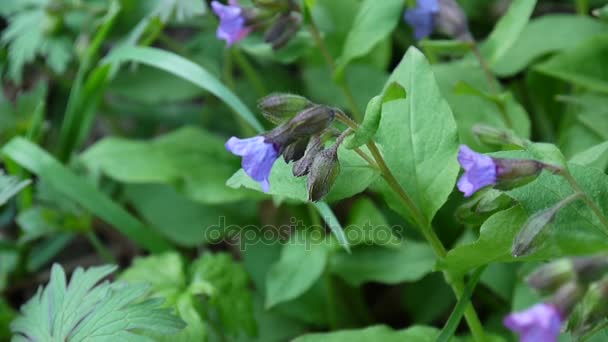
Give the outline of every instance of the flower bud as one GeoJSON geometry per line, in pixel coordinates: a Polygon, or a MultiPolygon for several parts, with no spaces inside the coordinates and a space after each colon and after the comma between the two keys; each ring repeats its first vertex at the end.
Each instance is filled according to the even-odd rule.
{"type": "Polygon", "coordinates": [[[273,50],[278,50],[286,45],[292,37],[293,38],[300,28],[302,23],[302,15],[297,12],[293,11],[283,15],[264,33],[264,41],[272,45],[273,50]]]}
{"type": "Polygon", "coordinates": [[[564,199],[552,207],[532,215],[524,225],[514,240],[512,248],[512,256],[517,257],[524,256],[532,252],[535,245],[534,243],[545,227],[551,223],[559,211],[572,202],[580,197],[580,194],[574,194],[564,199]]]}
{"type": "Polygon", "coordinates": [[[322,139],[318,136],[313,136],[309,141],[305,152],[303,157],[294,163],[293,168],[293,175],[296,177],[301,177],[308,174],[315,157],[323,148],[322,139]]]}
{"type": "Polygon", "coordinates": [[[585,289],[579,285],[576,281],[572,281],[565,284],[560,287],[552,298],[550,302],[555,306],[562,315],[562,317],[568,317],[573,310],[577,303],[582,299],[585,294],[585,289]]]}
{"type": "Polygon", "coordinates": [[[472,41],[473,39],[469,30],[467,18],[464,12],[458,4],[453,0],[439,0],[439,12],[436,21],[437,28],[442,32],[449,36],[450,36],[462,41],[472,41]]]}
{"type": "Polygon", "coordinates": [[[287,146],[282,153],[284,159],[286,163],[299,160],[304,156],[308,143],[308,138],[302,138],[304,139],[299,139],[293,143],[287,146]]]}
{"type": "Polygon", "coordinates": [[[314,135],[319,134],[328,128],[335,118],[336,113],[332,108],[320,105],[316,105],[302,111],[289,121],[277,127],[265,135],[268,141],[284,148],[300,139],[307,138],[314,135]]]}
{"type": "Polygon", "coordinates": [[[501,129],[491,126],[483,124],[477,124],[472,127],[472,131],[474,135],[478,138],[480,142],[492,146],[497,146],[512,145],[520,147],[524,147],[526,143],[525,141],[517,136],[510,130],[505,129],[501,129]]]}
{"type": "Polygon", "coordinates": [[[551,293],[555,291],[565,284],[576,279],[574,265],[571,259],[564,258],[542,266],[537,269],[526,278],[526,282],[532,287],[542,293],[551,293]]]}
{"type": "Polygon", "coordinates": [[[596,281],[604,276],[608,271],[608,256],[600,255],[601,256],[581,257],[577,257],[572,259],[574,265],[574,269],[577,275],[580,282],[587,284],[596,281]]]}
{"type": "Polygon", "coordinates": [[[310,168],[307,184],[309,200],[316,202],[320,200],[326,196],[335,182],[340,172],[340,166],[337,154],[337,150],[338,144],[322,151],[316,155],[310,168]]]}
{"type": "Polygon", "coordinates": [[[292,94],[280,93],[273,93],[263,98],[258,101],[258,107],[266,119],[275,124],[279,124],[291,118],[301,111],[312,106],[314,104],[306,98],[302,96],[292,94]]]}
{"type": "Polygon", "coordinates": [[[511,206],[514,200],[511,197],[500,191],[491,188],[477,194],[471,199],[456,209],[455,216],[461,222],[473,225],[481,225],[488,218],[495,213],[511,206]]]}
{"type": "Polygon", "coordinates": [[[543,169],[545,164],[542,163],[536,160],[528,159],[507,159],[493,158],[496,168],[497,188],[505,190],[514,188],[520,186],[522,186],[534,180],[540,173],[543,169]]]}

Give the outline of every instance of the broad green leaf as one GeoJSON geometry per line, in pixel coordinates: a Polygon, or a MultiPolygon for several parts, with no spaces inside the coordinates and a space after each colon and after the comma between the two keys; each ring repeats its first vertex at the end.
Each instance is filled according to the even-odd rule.
{"type": "Polygon", "coordinates": [[[208,91],[223,101],[255,129],[259,132],[265,130],[253,113],[242,103],[240,99],[216,78],[202,67],[176,54],[166,51],[154,48],[129,46],[124,46],[112,52],[105,60],[105,63],[126,62],[136,62],[148,65],[166,71],[184,79],[208,91]]]}
{"type": "MultiPolygon", "coordinates": [[[[453,189],[459,168],[456,158],[458,146],[456,124],[449,106],[442,96],[430,66],[420,51],[411,47],[391,77],[391,82],[397,82],[407,90],[407,99],[388,102],[383,106],[381,122],[376,137],[381,146],[386,162],[402,186],[422,212],[426,220],[431,221],[437,211],[445,202],[453,189]]],[[[389,203],[393,209],[403,207],[392,199],[389,203]]],[[[384,193],[393,191],[385,188],[384,193]]]]}
{"type": "Polygon", "coordinates": [[[434,342],[439,334],[438,329],[422,326],[414,326],[404,330],[396,331],[386,326],[378,325],[356,330],[348,330],[325,333],[318,333],[305,335],[295,339],[294,342],[364,342],[373,341],[400,342],[404,341],[411,342],[434,342]]]}
{"type": "Polygon", "coordinates": [[[487,150],[487,147],[479,143],[472,133],[472,127],[476,124],[486,124],[494,127],[512,129],[519,137],[529,138],[531,129],[530,119],[523,106],[515,100],[509,92],[504,94],[504,109],[509,120],[505,120],[504,115],[497,103],[488,99],[484,96],[458,93],[456,86],[464,82],[483,94],[489,94],[491,90],[488,85],[487,79],[477,63],[465,60],[454,62],[433,65],[433,70],[442,94],[448,102],[458,123],[458,130],[461,143],[466,144],[477,150],[487,150]]]}
{"type": "Polygon", "coordinates": [[[0,171],[0,207],[4,205],[7,201],[18,193],[31,183],[30,179],[21,181],[13,176],[5,175],[1,169],[0,171]]]}
{"type": "Polygon", "coordinates": [[[608,25],[602,23],[587,16],[556,14],[550,14],[531,20],[526,26],[515,42],[493,66],[493,71],[500,76],[510,76],[519,73],[536,60],[546,54],[553,53],[572,48],[589,38],[606,32],[608,25]]]}
{"type": "MultiPolygon", "coordinates": [[[[341,146],[338,153],[341,169],[340,175],[325,200],[331,202],[351,197],[363,191],[373,182],[379,177],[379,172],[371,167],[356,153],[341,146]]],[[[288,198],[304,202],[308,201],[308,196],[306,188],[306,177],[297,178],[293,176],[292,168],[292,164],[286,164],[282,159],[278,159],[275,163],[270,176],[270,189],[269,194],[288,198]]],[[[226,183],[229,187],[236,188],[243,187],[259,191],[261,191],[260,185],[252,179],[241,169],[232,176],[226,183]]]]}
{"type": "Polygon", "coordinates": [[[230,177],[239,164],[238,159],[226,151],[223,140],[216,136],[203,130],[192,127],[186,127],[149,141],[142,141],[109,137],[99,142],[82,154],[81,160],[91,169],[99,170],[113,179],[126,183],[151,183],[168,184],[181,187],[187,196],[201,203],[214,204],[237,201],[243,197],[243,192],[232,189],[224,185],[226,179],[230,177]]]}
{"type": "Polygon", "coordinates": [[[482,53],[488,60],[491,66],[499,61],[515,43],[524,29],[536,5],[536,0],[516,0],[512,2],[508,11],[499,21],[492,32],[483,44],[481,48],[482,53]]]}
{"type": "Polygon", "coordinates": [[[571,157],[601,143],[608,141],[608,96],[595,93],[584,93],[574,96],[559,96],[557,105],[570,109],[573,113],[564,118],[562,128],[559,132],[559,146],[566,156],[571,157]]]}
{"type": "Polygon", "coordinates": [[[602,35],[587,40],[583,43],[573,48],[564,51],[545,62],[536,66],[535,70],[559,79],[591,90],[608,93],[608,71],[605,66],[606,58],[605,58],[608,53],[608,35],[602,35]]]}
{"type": "Polygon", "coordinates": [[[364,0],[360,7],[352,27],[347,37],[341,56],[337,61],[336,74],[338,78],[344,77],[344,70],[351,61],[367,54],[381,41],[389,36],[398,24],[402,14],[403,0],[386,0],[379,2],[375,0],[364,0]]]}
{"type": "MultiPolygon", "coordinates": [[[[525,186],[509,191],[509,195],[517,200],[520,204],[510,209],[494,214],[482,225],[479,239],[475,242],[457,247],[448,253],[447,258],[441,263],[443,267],[457,274],[464,273],[474,268],[493,262],[506,262],[540,260],[565,256],[590,254],[604,250],[608,245],[608,237],[604,234],[600,223],[591,210],[580,201],[572,203],[560,211],[551,225],[546,228],[547,234],[545,239],[537,243],[532,254],[521,258],[516,258],[511,255],[511,247],[517,234],[531,215],[554,205],[572,193],[570,186],[559,176],[544,172],[537,180],[525,186]]],[[[569,168],[581,186],[604,211],[608,202],[608,176],[598,169],[569,164],[569,168]]]]}
{"type": "Polygon", "coordinates": [[[52,269],[50,282],[44,289],[40,289],[21,309],[21,316],[12,322],[11,329],[14,335],[14,341],[56,341],[61,340],[82,341],[135,340],[136,336],[145,333],[155,332],[168,335],[176,333],[185,326],[180,319],[170,314],[168,310],[159,308],[162,300],[142,300],[148,291],[148,287],[144,285],[127,285],[123,283],[111,284],[102,280],[116,269],[112,266],[95,267],[85,270],[77,268],[68,282],[61,266],[55,264],[52,269]]]}
{"type": "Polygon", "coordinates": [[[280,259],[272,266],[267,275],[266,282],[266,308],[270,308],[280,303],[292,300],[298,297],[311,288],[323,273],[325,269],[328,257],[326,247],[323,243],[324,239],[317,240],[313,240],[309,234],[301,232],[294,235],[283,248],[280,259]]]}
{"type": "Polygon", "coordinates": [[[349,217],[346,225],[346,238],[351,246],[355,247],[361,245],[376,245],[388,247],[401,247],[401,240],[386,219],[383,214],[369,198],[364,197],[357,200],[353,203],[349,213],[349,217]]]}
{"type": "Polygon", "coordinates": [[[87,181],[78,176],[68,169],[39,147],[22,138],[15,138],[2,148],[2,153],[30,172],[37,175],[40,179],[50,184],[53,188],[110,224],[114,226],[117,230],[142,247],[151,251],[161,251],[169,248],[169,244],[154,231],[150,230],[123,208],[115,203],[107,196],[99,191],[87,181]]]}
{"type": "Polygon", "coordinates": [[[608,166],[608,142],[605,142],[598,145],[592,147],[573,156],[570,160],[571,163],[579,165],[593,167],[597,168],[601,170],[605,170],[608,166]]]}
{"type": "Polygon", "coordinates": [[[333,255],[330,261],[330,271],[338,275],[351,285],[357,287],[368,282],[374,282],[386,284],[394,284],[417,281],[432,271],[435,264],[435,254],[427,244],[407,241],[402,243],[398,248],[389,248],[382,246],[369,246],[354,248],[352,254],[340,253],[333,255]]]}

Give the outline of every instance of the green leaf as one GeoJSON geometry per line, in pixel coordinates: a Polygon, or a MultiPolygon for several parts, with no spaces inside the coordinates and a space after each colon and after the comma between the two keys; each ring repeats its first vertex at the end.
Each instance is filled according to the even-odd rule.
{"type": "Polygon", "coordinates": [[[605,170],[608,166],[608,142],[605,142],[598,145],[592,147],[573,156],[570,160],[571,163],[584,166],[593,167],[597,168],[601,170],[605,170]]]}
{"type": "Polygon", "coordinates": [[[142,333],[156,332],[164,334],[175,334],[185,326],[181,320],[170,314],[168,310],[159,308],[162,300],[142,300],[148,290],[147,286],[128,286],[122,283],[99,282],[115,270],[113,266],[92,267],[86,271],[77,267],[68,284],[64,270],[56,264],[52,267],[50,283],[44,289],[40,289],[21,309],[21,315],[11,323],[11,331],[15,334],[14,341],[55,341],[59,340],[82,341],[133,340],[142,333]]]}
{"type": "Polygon", "coordinates": [[[129,46],[125,46],[113,51],[105,60],[106,63],[123,62],[133,61],[147,65],[166,71],[184,79],[208,91],[223,101],[255,129],[259,132],[265,130],[253,113],[243,104],[239,98],[209,72],[202,67],[176,54],[166,51],[154,48],[129,46]]]}
{"type": "Polygon", "coordinates": [[[340,244],[346,251],[350,253],[350,247],[349,242],[346,237],[343,229],[340,223],[331,209],[325,202],[318,202],[314,204],[318,211],[320,215],[327,224],[330,229],[340,244]]]}
{"type": "Polygon", "coordinates": [[[30,179],[21,181],[17,178],[12,176],[5,175],[1,169],[0,172],[0,207],[4,205],[7,201],[18,193],[31,183],[30,179]]]}
{"type": "Polygon", "coordinates": [[[146,227],[123,208],[118,205],[88,182],[76,175],[39,147],[24,139],[17,137],[12,140],[2,149],[2,153],[13,160],[21,166],[37,176],[58,191],[113,226],[119,231],[140,246],[151,251],[161,251],[169,248],[169,244],[156,233],[146,227]]]}
{"type": "Polygon", "coordinates": [[[539,58],[547,54],[573,48],[587,39],[605,32],[608,28],[608,25],[602,23],[587,16],[556,14],[549,14],[532,20],[527,24],[517,40],[497,61],[493,66],[492,70],[500,76],[511,76],[522,71],[530,64],[539,58]]]}
{"type": "Polygon", "coordinates": [[[412,342],[431,342],[435,341],[439,333],[437,329],[429,327],[419,326],[414,326],[405,330],[395,331],[388,327],[383,325],[378,325],[356,330],[348,330],[326,333],[321,333],[309,334],[296,338],[293,342],[365,342],[372,341],[401,342],[405,341],[412,342]]]}
{"type": "MultiPolygon", "coordinates": [[[[395,81],[407,90],[408,94],[406,99],[388,102],[383,106],[381,122],[377,134],[377,139],[382,148],[385,160],[401,185],[421,211],[429,223],[439,208],[444,204],[453,189],[459,168],[456,158],[458,146],[456,125],[449,106],[441,95],[430,66],[420,51],[411,47],[391,77],[391,82],[395,81]]],[[[400,212],[402,206],[393,199],[392,190],[385,188],[384,193],[388,193],[390,207],[400,212]]]]}
{"type": "Polygon", "coordinates": [[[376,245],[388,247],[393,247],[397,248],[401,246],[401,240],[395,233],[392,226],[388,223],[383,214],[376,206],[373,201],[366,197],[362,197],[355,201],[350,209],[348,220],[346,225],[346,237],[349,244],[354,247],[362,245],[376,245]]]}
{"type": "Polygon", "coordinates": [[[476,124],[483,123],[494,127],[510,129],[523,138],[529,138],[531,129],[530,120],[526,111],[522,105],[516,101],[510,93],[503,93],[504,110],[509,122],[505,119],[505,115],[495,101],[491,101],[485,96],[463,94],[458,91],[457,85],[465,83],[472,87],[482,94],[487,94],[491,92],[486,78],[478,63],[464,60],[454,62],[435,64],[433,70],[442,94],[448,102],[458,123],[460,142],[480,151],[487,150],[487,146],[482,145],[472,133],[472,127],[476,124]],[[512,128],[507,124],[511,122],[512,128]]]}
{"type": "MultiPolygon", "coordinates": [[[[330,202],[338,201],[345,198],[349,198],[363,191],[380,176],[379,171],[371,167],[356,153],[341,146],[338,153],[341,169],[340,175],[333,186],[325,201],[330,202]]],[[[270,189],[269,194],[297,200],[303,202],[308,202],[308,197],[305,177],[297,178],[293,176],[292,168],[292,164],[286,164],[282,159],[278,159],[274,165],[270,177],[270,189]]],[[[236,188],[242,187],[259,191],[261,191],[260,185],[252,179],[241,169],[232,176],[226,183],[229,187],[236,188]]]]}
{"type": "Polygon", "coordinates": [[[605,93],[608,93],[608,71],[605,67],[605,57],[608,53],[608,35],[602,35],[588,40],[572,49],[567,50],[536,66],[535,70],[564,81],[568,82],[593,90],[605,93]]]}
{"type": "Polygon", "coordinates": [[[366,55],[377,45],[383,40],[390,36],[390,35],[397,25],[402,15],[403,0],[387,0],[379,2],[374,0],[365,0],[360,7],[352,27],[348,35],[344,45],[341,57],[337,61],[336,72],[335,74],[339,79],[344,77],[344,71],[347,66],[352,60],[366,55]]]}
{"type": "Polygon", "coordinates": [[[272,266],[267,275],[266,282],[266,301],[265,305],[267,309],[283,302],[289,301],[298,297],[310,289],[321,276],[326,266],[328,255],[322,239],[318,241],[311,239],[311,235],[302,232],[294,235],[283,248],[280,259],[272,266]]]}
{"type": "Polygon", "coordinates": [[[512,2],[508,11],[500,20],[481,48],[482,53],[488,60],[491,66],[498,62],[509,50],[517,40],[524,29],[536,5],[536,0],[516,0],[512,2]]]}
{"type": "Polygon", "coordinates": [[[435,254],[427,244],[407,241],[402,243],[398,248],[389,248],[381,246],[366,246],[353,249],[352,254],[340,253],[332,256],[330,260],[330,270],[341,277],[348,283],[356,287],[368,282],[376,282],[386,284],[396,284],[404,282],[413,282],[419,280],[432,271],[435,264],[435,254]]]}
{"type": "MultiPolygon", "coordinates": [[[[554,205],[572,193],[570,186],[562,177],[544,172],[537,180],[525,186],[509,191],[509,195],[521,203],[510,209],[493,214],[481,227],[479,239],[475,242],[457,247],[449,252],[446,259],[440,262],[440,266],[456,274],[465,273],[477,267],[496,262],[534,261],[574,255],[586,255],[605,250],[608,245],[608,239],[604,233],[600,223],[591,210],[580,201],[571,204],[561,210],[551,225],[546,228],[547,232],[546,238],[537,245],[531,255],[515,259],[511,254],[511,247],[516,236],[530,216],[554,205]]],[[[598,169],[569,164],[569,168],[583,189],[597,203],[606,203],[608,199],[608,176],[598,169]]],[[[524,153],[518,155],[524,157],[524,153]]]]}
{"type": "Polygon", "coordinates": [[[190,127],[185,127],[150,141],[142,141],[111,137],[103,139],[88,150],[81,157],[82,161],[91,169],[101,171],[113,179],[126,183],[157,183],[178,186],[183,189],[187,196],[199,202],[207,204],[216,204],[236,201],[243,198],[243,192],[232,189],[224,185],[226,179],[230,177],[239,164],[238,159],[226,151],[223,140],[216,136],[201,129],[190,127]]]}

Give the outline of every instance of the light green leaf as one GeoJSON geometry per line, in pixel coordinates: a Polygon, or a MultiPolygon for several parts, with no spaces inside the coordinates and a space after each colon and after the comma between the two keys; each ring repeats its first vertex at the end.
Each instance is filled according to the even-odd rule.
{"type": "MultiPolygon", "coordinates": [[[[458,146],[456,124],[449,106],[442,96],[430,66],[420,51],[411,47],[391,77],[390,82],[397,82],[407,90],[407,99],[388,102],[383,106],[381,122],[377,134],[377,140],[381,145],[386,162],[401,185],[421,211],[429,223],[439,208],[444,204],[453,189],[459,168],[456,158],[458,146]]],[[[391,207],[401,213],[401,204],[389,199],[391,207]]],[[[391,189],[385,189],[384,193],[391,192],[391,189]]]]}
{"type": "Polygon", "coordinates": [[[337,60],[336,75],[339,79],[344,77],[344,70],[351,61],[367,54],[379,43],[390,35],[397,25],[402,15],[403,0],[385,0],[379,2],[375,0],[365,0],[360,7],[352,27],[345,42],[341,57],[337,60]]]}
{"type": "Polygon", "coordinates": [[[554,53],[563,50],[572,48],[589,38],[604,33],[608,30],[608,25],[602,23],[587,16],[556,14],[549,14],[532,20],[527,24],[517,40],[497,61],[493,66],[492,70],[500,76],[511,76],[520,72],[540,57],[550,53],[554,53]]]}
{"type": "Polygon", "coordinates": [[[601,170],[605,170],[608,166],[608,142],[605,142],[598,145],[592,147],[573,156],[570,160],[571,163],[579,165],[593,167],[597,168],[601,170]]]}
{"type": "MultiPolygon", "coordinates": [[[[15,336],[13,341],[80,341],[135,340],[139,334],[154,332],[165,334],[175,334],[184,327],[183,321],[170,314],[168,310],[159,308],[162,300],[142,300],[148,291],[147,285],[128,285],[121,283],[100,282],[116,269],[112,266],[95,267],[85,270],[77,267],[68,284],[63,268],[55,263],[52,269],[50,282],[44,289],[40,289],[21,309],[21,316],[12,322],[11,329],[15,336]]],[[[138,341],[146,340],[140,336],[138,341]]]]}
{"type": "Polygon", "coordinates": [[[308,334],[295,339],[294,342],[365,342],[372,341],[401,342],[405,341],[410,342],[434,342],[439,334],[438,330],[434,328],[421,326],[414,326],[405,330],[395,331],[388,327],[382,325],[378,325],[356,330],[348,330],[326,333],[322,333],[308,334]]]}
{"type": "Polygon", "coordinates": [[[241,100],[216,78],[204,68],[176,54],[166,51],[154,48],[130,46],[125,46],[115,50],[105,59],[105,63],[126,62],[130,61],[145,64],[166,71],[184,79],[208,91],[223,101],[255,129],[260,132],[264,130],[263,127],[252,112],[243,104],[241,100]]]}
{"type": "Polygon", "coordinates": [[[12,176],[5,175],[1,169],[0,172],[0,207],[4,205],[11,198],[17,194],[32,182],[29,180],[25,180],[21,181],[18,179],[12,176]]]}
{"type": "Polygon", "coordinates": [[[567,50],[536,66],[535,70],[564,81],[568,82],[593,90],[605,93],[608,93],[608,70],[605,66],[608,49],[608,35],[602,35],[588,40],[572,49],[567,50]]]}
{"type": "Polygon", "coordinates": [[[432,271],[435,264],[435,254],[427,244],[407,241],[402,243],[398,248],[389,248],[382,246],[366,246],[353,249],[352,254],[340,253],[332,256],[330,260],[330,271],[337,274],[350,284],[356,287],[368,282],[376,282],[386,284],[394,284],[417,281],[432,271]]]}
{"type": "Polygon", "coordinates": [[[270,308],[280,303],[292,300],[303,294],[312,287],[322,274],[325,268],[328,257],[326,247],[323,243],[323,239],[318,241],[311,239],[311,235],[302,232],[294,235],[283,248],[280,259],[272,266],[267,275],[266,282],[266,308],[270,308]]]}
{"type": "Polygon", "coordinates": [[[48,183],[56,190],[110,224],[140,246],[151,251],[160,251],[168,249],[170,245],[154,231],[145,226],[128,212],[118,205],[88,182],[76,175],[39,147],[24,139],[17,137],[12,140],[2,149],[2,153],[44,181],[48,183]]]}
{"type": "Polygon", "coordinates": [[[346,237],[343,229],[340,223],[331,209],[325,202],[318,202],[314,204],[318,211],[320,215],[326,223],[342,247],[348,252],[350,252],[350,247],[349,242],[346,237]]]}
{"type": "Polygon", "coordinates": [[[492,32],[484,43],[481,49],[482,53],[488,60],[491,66],[498,62],[507,52],[517,40],[524,29],[536,5],[536,0],[516,0],[512,2],[508,11],[499,21],[492,32]]]}
{"type": "Polygon", "coordinates": [[[224,141],[215,135],[194,127],[185,127],[150,141],[141,141],[110,137],[102,140],[82,154],[81,159],[90,169],[99,170],[115,180],[126,183],[151,183],[168,184],[181,187],[188,197],[205,204],[216,204],[236,201],[243,197],[243,192],[234,190],[224,185],[225,180],[230,177],[239,164],[238,159],[225,150],[224,141]]]}

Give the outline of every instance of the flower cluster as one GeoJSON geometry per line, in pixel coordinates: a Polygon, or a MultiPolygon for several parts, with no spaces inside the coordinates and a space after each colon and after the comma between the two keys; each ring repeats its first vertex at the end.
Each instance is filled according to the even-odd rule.
{"type": "Polygon", "coordinates": [[[333,146],[324,149],[324,140],[333,134],[330,127],[335,118],[336,113],[335,109],[325,106],[315,104],[300,96],[288,94],[273,94],[259,101],[259,107],[267,118],[274,123],[279,124],[276,128],[262,135],[246,139],[230,138],[226,144],[226,148],[234,154],[242,157],[242,167],[249,176],[260,184],[264,193],[270,190],[269,180],[272,168],[277,159],[282,155],[286,162],[293,162],[293,174],[297,177],[308,176],[308,193],[311,201],[317,201],[327,195],[339,173],[340,168],[337,153],[338,147],[344,138],[340,136],[333,146]]]}
{"type": "Polygon", "coordinates": [[[292,0],[282,0],[260,1],[254,2],[254,7],[250,8],[246,8],[240,5],[237,0],[229,0],[227,6],[217,1],[212,1],[211,5],[214,11],[221,21],[217,31],[217,35],[218,39],[225,40],[228,46],[232,45],[243,39],[255,30],[266,28],[264,37],[266,42],[272,45],[273,49],[279,49],[285,45],[298,31],[302,23],[302,18],[298,5],[292,0]]]}

